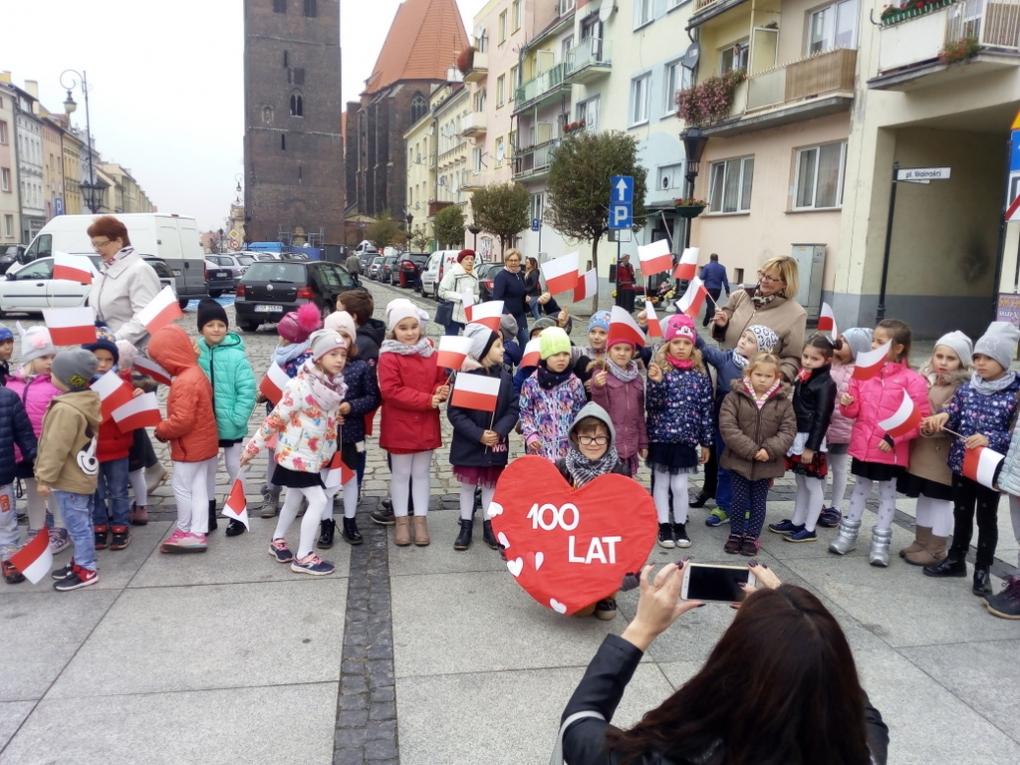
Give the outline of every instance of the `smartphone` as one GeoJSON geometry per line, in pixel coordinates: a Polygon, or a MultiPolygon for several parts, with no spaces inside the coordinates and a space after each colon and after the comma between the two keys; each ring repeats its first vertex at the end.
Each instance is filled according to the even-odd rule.
{"type": "Polygon", "coordinates": [[[755,576],[746,566],[710,565],[689,562],[684,566],[681,599],[688,600],[717,601],[729,603],[741,601],[747,595],[740,585],[747,584],[753,586],[757,583],[755,576]]]}

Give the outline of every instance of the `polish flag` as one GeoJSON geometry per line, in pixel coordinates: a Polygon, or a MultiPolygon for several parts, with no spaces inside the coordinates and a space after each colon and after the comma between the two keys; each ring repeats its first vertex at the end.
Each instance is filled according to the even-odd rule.
{"type": "Polygon", "coordinates": [[[573,302],[578,302],[594,296],[597,291],[597,271],[592,269],[577,278],[573,294],[573,302]]]}
{"type": "Polygon", "coordinates": [[[676,302],[676,306],[679,311],[686,314],[692,318],[697,318],[708,295],[702,280],[698,277],[694,277],[690,281],[684,295],[676,302]]]}
{"type": "Polygon", "coordinates": [[[657,273],[669,271],[673,264],[673,256],[668,239],[662,239],[647,245],[638,246],[638,254],[642,275],[646,278],[657,273]]]}
{"type": "Polygon", "coordinates": [[[493,331],[498,332],[500,328],[500,321],[502,316],[504,303],[503,301],[489,301],[469,306],[465,311],[469,323],[475,323],[484,325],[493,331]]]}
{"type": "Polygon", "coordinates": [[[246,530],[250,530],[249,517],[244,487],[243,474],[239,474],[233,483],[222,509],[222,512],[224,516],[238,521],[244,525],[246,530]]]}
{"type": "Polygon", "coordinates": [[[449,405],[470,409],[492,412],[496,411],[501,379],[477,374],[462,374],[456,377],[449,405]]]}
{"type": "Polygon", "coordinates": [[[536,337],[528,342],[525,347],[519,367],[527,367],[538,366],[540,362],[540,338],[536,337]]]}
{"type": "Polygon", "coordinates": [[[172,381],[172,375],[164,368],[159,364],[147,356],[137,356],[134,360],[133,367],[141,372],[140,373],[159,383],[170,385],[172,381]]]}
{"type": "Polygon", "coordinates": [[[879,422],[878,426],[884,430],[890,437],[897,438],[920,427],[921,413],[908,393],[904,390],[901,404],[893,415],[879,422]]]}
{"type": "Polygon", "coordinates": [[[613,306],[611,310],[610,325],[608,335],[615,338],[619,338],[631,341],[637,346],[644,346],[646,342],[646,337],[635,320],[626,310],[619,306],[613,306]]]}
{"type": "Polygon", "coordinates": [[[577,286],[579,269],[579,257],[577,252],[575,251],[541,264],[541,271],[547,283],[547,291],[553,295],[574,290],[577,286]]]}
{"type": "Polygon", "coordinates": [[[699,248],[694,247],[690,247],[685,249],[673,273],[674,278],[688,281],[694,278],[697,274],[697,267],[699,255],[699,248]]]}
{"type": "Polygon", "coordinates": [[[153,334],[161,328],[171,323],[183,315],[178,302],[178,298],[170,286],[165,286],[148,305],[138,312],[137,317],[139,322],[145,325],[149,333],[153,334]]]}
{"type": "Polygon", "coordinates": [[[833,342],[838,338],[838,333],[832,308],[828,303],[822,302],[820,314],[817,325],[818,332],[829,332],[833,342]]]}
{"type": "Polygon", "coordinates": [[[457,335],[444,335],[439,340],[437,356],[437,366],[441,368],[447,368],[455,371],[459,371],[469,353],[471,342],[470,338],[457,335]]]}
{"type": "Polygon", "coordinates": [[[879,374],[888,355],[891,345],[890,340],[878,348],[857,355],[855,362],[855,366],[851,378],[863,381],[873,378],[879,374]]]}
{"type": "Polygon", "coordinates": [[[149,392],[135,397],[129,402],[115,409],[112,414],[114,420],[122,431],[127,432],[136,429],[158,425],[162,419],[155,393],[149,392]]]}
{"type": "Polygon", "coordinates": [[[284,390],[291,379],[283,368],[274,362],[268,369],[259,386],[260,393],[275,406],[282,397],[284,390]]]}
{"type": "Polygon", "coordinates": [[[90,259],[86,256],[61,253],[55,253],[53,257],[53,279],[67,280],[82,284],[91,284],[96,273],[90,259]]]}
{"type": "Polygon", "coordinates": [[[648,301],[645,308],[645,314],[647,321],[647,334],[649,338],[659,337],[660,339],[663,336],[662,329],[652,303],[648,301]]]}
{"type": "Polygon", "coordinates": [[[104,374],[91,384],[90,388],[100,396],[102,417],[104,421],[110,419],[114,410],[131,401],[133,397],[132,387],[124,381],[117,372],[111,370],[104,374]]]}
{"type": "Polygon", "coordinates": [[[342,459],[339,451],[336,451],[327,466],[321,470],[321,477],[326,489],[339,488],[356,476],[356,472],[346,465],[342,459]]]}
{"type": "Polygon", "coordinates": [[[42,580],[49,572],[52,567],[53,557],[49,544],[49,532],[45,526],[23,547],[10,557],[10,562],[30,581],[35,584],[42,580]]]}
{"type": "Polygon", "coordinates": [[[963,464],[963,475],[991,489],[996,490],[995,480],[998,469],[1005,456],[987,447],[979,447],[971,449],[966,449],[963,464]]]}
{"type": "Polygon", "coordinates": [[[54,345],[61,346],[78,345],[96,342],[97,336],[95,322],[96,318],[94,309],[89,306],[44,309],[43,314],[45,323],[50,333],[54,345]]]}

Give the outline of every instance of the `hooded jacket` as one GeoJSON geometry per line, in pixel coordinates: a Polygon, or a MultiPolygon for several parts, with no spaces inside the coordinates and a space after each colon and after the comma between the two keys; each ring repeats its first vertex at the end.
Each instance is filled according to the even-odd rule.
{"type": "MultiPolygon", "coordinates": [[[[60,395],[61,391],[53,384],[49,374],[39,374],[27,379],[20,368],[8,378],[6,387],[18,395],[27,414],[37,440],[41,434],[43,419],[53,398],[60,395]]],[[[20,451],[15,445],[15,456],[16,462],[24,461],[20,451]]]]}
{"type": "Polygon", "coordinates": [[[89,471],[83,470],[81,457],[83,452],[90,450],[95,458],[96,440],[101,419],[100,400],[98,394],[90,390],[65,393],[53,399],[45,416],[34,469],[35,478],[39,483],[61,491],[84,495],[94,494],[97,487],[97,464],[89,471]]]}
{"type": "Polygon", "coordinates": [[[898,437],[892,438],[894,445],[893,452],[884,452],[877,445],[888,435],[878,423],[893,415],[902,403],[905,390],[924,418],[930,414],[927,381],[916,372],[901,363],[885,362],[879,374],[867,380],[852,379],[848,393],[854,400],[849,406],[839,405],[843,415],[855,420],[852,432],[849,451],[852,457],[867,462],[906,467],[909,463],[909,443],[920,434],[916,428],[898,437]]]}
{"type": "Polygon", "coordinates": [[[180,326],[170,325],[157,331],[150,340],[148,347],[149,356],[167,370],[173,377],[166,406],[167,417],[155,427],[155,435],[160,441],[170,441],[172,460],[176,462],[199,462],[218,456],[219,441],[212,401],[212,387],[197,362],[197,355],[192,341],[180,326]]]}
{"type": "Polygon", "coordinates": [[[640,373],[635,379],[626,382],[616,377],[611,371],[607,371],[605,385],[596,385],[593,378],[590,391],[592,402],[598,404],[608,412],[616,431],[614,440],[621,459],[628,460],[649,445],[644,413],[645,401],[645,382],[640,373]]]}
{"type": "Polygon", "coordinates": [[[374,366],[377,362],[381,345],[385,337],[386,328],[384,323],[378,319],[370,318],[366,323],[358,327],[355,341],[358,349],[358,357],[374,366]]]}
{"type": "Polygon", "coordinates": [[[760,410],[742,379],[732,381],[731,391],[723,400],[719,415],[719,428],[726,447],[720,458],[720,465],[750,481],[782,477],[785,472],[785,457],[797,434],[797,423],[789,385],[784,383],[772,393],[760,410]],[[766,463],[755,460],[754,456],[762,447],[768,452],[769,459],[766,463]]]}
{"type": "Polygon", "coordinates": [[[470,292],[477,302],[479,296],[478,275],[473,271],[468,273],[460,263],[455,263],[446,272],[437,290],[439,297],[453,303],[452,321],[464,324],[468,323],[463,302],[463,295],[470,292]]]}
{"type": "MultiPolygon", "coordinates": [[[[619,447],[617,439],[617,433],[611,417],[607,417],[608,412],[601,406],[595,402],[589,402],[580,409],[572,421],[568,433],[568,440],[582,420],[591,417],[599,420],[605,425],[609,434],[609,441],[607,445],[607,450],[615,444],[619,454],[619,447]]],[[[555,465],[564,479],[568,483],[573,485],[573,479],[567,467],[565,458],[556,459],[555,465]]],[[[613,473],[631,477],[628,467],[621,457],[616,463],[606,474],[613,473]]],[[[569,448],[574,448],[573,442],[569,441],[569,448]]]]}
{"type": "Polygon", "coordinates": [[[495,413],[449,405],[447,409],[447,416],[454,429],[450,449],[450,463],[455,466],[476,467],[506,466],[509,456],[509,435],[516,425],[519,417],[519,401],[517,393],[513,389],[512,379],[501,363],[487,369],[472,359],[467,359],[460,373],[499,378],[500,384],[495,413]],[[480,441],[482,433],[490,429],[499,434],[501,440],[495,447],[487,448],[480,441]]]}
{"type": "Polygon", "coordinates": [[[101,264],[98,276],[93,282],[87,303],[95,308],[97,317],[112,328],[117,340],[126,340],[141,349],[148,334],[147,328],[135,318],[138,312],[150,303],[163,288],[155,271],[133,247],[128,246],[119,251],[112,262],[101,264]]]}
{"type": "Polygon", "coordinates": [[[210,346],[202,336],[197,341],[199,352],[198,362],[203,372],[210,381],[213,393],[213,402],[219,439],[237,441],[246,437],[250,418],[256,402],[256,384],[252,367],[246,353],[243,339],[235,333],[229,331],[218,345],[210,346]]]}
{"type": "MultiPolygon", "coordinates": [[[[922,435],[911,442],[908,473],[947,486],[952,485],[952,472],[948,465],[949,450],[955,438],[945,433],[937,433],[929,436],[922,435]]],[[[960,386],[968,379],[969,373],[963,369],[954,373],[950,373],[944,381],[940,382],[936,379],[930,386],[928,394],[932,414],[942,412],[960,386]]]]}
{"type": "Polygon", "coordinates": [[[37,438],[19,397],[11,390],[0,387],[0,486],[11,484],[15,478],[14,466],[16,462],[15,452],[16,448],[24,459],[32,460],[36,457],[37,438]]]}

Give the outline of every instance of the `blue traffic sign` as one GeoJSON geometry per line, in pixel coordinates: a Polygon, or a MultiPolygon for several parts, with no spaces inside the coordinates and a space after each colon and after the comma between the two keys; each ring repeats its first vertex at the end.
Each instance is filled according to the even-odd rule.
{"type": "Polygon", "coordinates": [[[531,231],[535,232],[539,231],[541,227],[541,222],[540,218],[532,218],[531,223],[531,231]]]}
{"type": "Polygon", "coordinates": [[[631,204],[627,203],[610,204],[608,227],[611,230],[616,230],[629,229],[633,223],[633,216],[631,204]]]}
{"type": "Polygon", "coordinates": [[[1009,168],[1010,172],[1020,172],[1020,129],[1011,130],[1010,155],[1009,168]]]}
{"type": "Polygon", "coordinates": [[[634,196],[634,178],[631,176],[612,176],[610,183],[611,190],[610,199],[610,204],[625,204],[632,205],[634,196]]]}

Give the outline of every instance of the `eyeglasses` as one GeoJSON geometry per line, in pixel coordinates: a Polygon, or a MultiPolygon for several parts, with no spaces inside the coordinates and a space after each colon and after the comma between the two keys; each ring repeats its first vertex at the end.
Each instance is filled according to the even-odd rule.
{"type": "Polygon", "coordinates": [[[581,445],[588,446],[598,445],[599,446],[603,446],[607,445],[609,440],[607,436],[579,436],[578,440],[581,445]]]}
{"type": "Polygon", "coordinates": [[[98,251],[112,243],[108,239],[104,241],[92,241],[91,244],[94,250],[98,251]]]}
{"type": "Polygon", "coordinates": [[[772,283],[785,283],[785,279],[781,277],[773,277],[763,272],[759,271],[757,275],[760,281],[772,283]]]}

